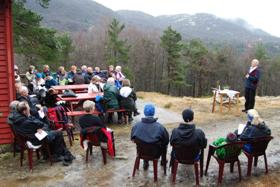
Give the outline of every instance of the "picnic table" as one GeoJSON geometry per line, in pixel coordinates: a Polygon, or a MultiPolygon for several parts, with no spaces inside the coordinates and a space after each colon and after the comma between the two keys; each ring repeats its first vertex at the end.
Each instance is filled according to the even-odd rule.
{"type": "Polygon", "coordinates": [[[75,103],[86,100],[92,100],[98,95],[103,95],[103,93],[78,93],[77,92],[76,97],[62,97],[62,94],[58,94],[59,100],[67,102],[70,104],[70,111],[74,112],[74,106],[73,108],[74,103],[75,103]]]}
{"type": "Polygon", "coordinates": [[[223,106],[229,107],[228,108],[230,112],[231,110],[231,106],[232,104],[236,104],[237,106],[237,113],[239,110],[239,102],[240,93],[239,91],[231,90],[227,89],[221,90],[214,88],[213,89],[213,98],[212,109],[212,113],[216,112],[215,111],[216,102],[217,103],[219,103],[219,110],[222,114],[223,110],[223,106]]]}
{"type": "Polygon", "coordinates": [[[85,92],[88,88],[88,85],[90,84],[82,84],[78,85],[61,85],[51,87],[53,88],[59,92],[61,93],[63,90],[71,90],[75,92],[84,91],[85,89],[85,92]]]}

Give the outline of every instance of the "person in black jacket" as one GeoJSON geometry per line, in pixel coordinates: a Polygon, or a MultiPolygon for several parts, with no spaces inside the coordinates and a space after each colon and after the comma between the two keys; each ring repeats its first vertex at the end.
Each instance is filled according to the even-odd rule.
{"type": "Polygon", "coordinates": [[[103,122],[99,117],[92,114],[92,113],[94,109],[94,105],[95,105],[93,101],[88,100],[83,103],[83,109],[85,110],[86,114],[80,117],[79,122],[79,124],[81,128],[81,134],[83,139],[86,139],[81,143],[83,143],[83,147],[86,151],[87,150],[88,144],[87,145],[88,140],[86,140],[87,131],[87,128],[93,127],[97,127],[94,131],[93,133],[97,133],[98,134],[98,138],[100,142],[107,142],[107,137],[101,132],[101,128],[106,128],[106,127],[103,122]]]}
{"type": "Polygon", "coordinates": [[[267,126],[263,120],[261,118],[258,113],[255,109],[250,109],[252,110],[248,110],[247,116],[248,120],[246,125],[239,137],[240,139],[245,141],[255,139],[253,138],[257,138],[269,136],[271,135],[271,131],[267,126]]]}
{"type": "Polygon", "coordinates": [[[132,115],[132,111],[134,114],[134,116],[136,116],[140,114],[137,110],[136,103],[137,97],[135,91],[131,87],[130,80],[128,79],[123,79],[122,82],[123,85],[121,89],[120,90],[120,99],[119,97],[120,103],[120,107],[125,109],[128,111],[129,121],[131,121],[133,120],[132,115]]]}
{"type": "MultiPolygon", "coordinates": [[[[181,145],[198,147],[199,149],[204,148],[205,148],[207,144],[207,140],[204,133],[201,129],[196,129],[195,125],[193,122],[194,117],[194,113],[191,109],[187,109],[182,112],[183,120],[184,118],[185,123],[181,123],[178,128],[173,129],[170,140],[170,144],[173,145],[181,145]]],[[[175,153],[172,149],[170,165],[172,165],[174,161],[175,157],[175,153]]]]}
{"type": "Polygon", "coordinates": [[[47,133],[46,139],[50,145],[51,152],[53,159],[53,160],[60,161],[64,161],[63,165],[69,165],[75,157],[74,157],[66,147],[61,130],[53,131],[49,130],[48,124],[46,124],[41,121],[33,116],[30,115],[30,110],[29,105],[25,102],[19,102],[17,105],[17,111],[13,113],[13,115],[10,119],[12,123],[13,128],[15,132],[22,135],[27,136],[29,141],[34,145],[41,145],[44,139],[40,141],[35,135],[36,132],[41,133],[44,129],[47,133]]]}
{"type": "Polygon", "coordinates": [[[76,73],[73,77],[73,84],[77,85],[80,84],[85,84],[86,80],[85,82],[85,78],[84,75],[83,75],[81,70],[79,68],[76,73]]]}
{"type": "Polygon", "coordinates": [[[92,67],[88,67],[87,70],[86,74],[84,75],[85,83],[85,84],[89,84],[91,82],[92,78],[94,75],[93,68],[92,67]]]}
{"type": "Polygon", "coordinates": [[[95,126],[103,128],[107,128],[106,127],[99,117],[92,114],[92,113],[94,109],[94,102],[89,100],[88,100],[83,103],[83,109],[85,110],[86,114],[80,117],[79,122],[79,126],[80,124],[81,129],[83,129],[95,126]]]}
{"type": "MultiPolygon", "coordinates": [[[[147,104],[144,108],[144,113],[145,117],[139,122],[134,125],[131,132],[131,140],[139,140],[142,142],[150,144],[158,144],[161,148],[161,165],[166,164],[166,156],[167,148],[169,141],[169,135],[165,127],[158,122],[157,123],[158,118],[154,118],[155,111],[155,107],[151,104],[147,104]]],[[[148,161],[144,161],[144,166],[143,164],[144,169],[148,169],[148,161]]]]}
{"type": "MultiPolygon", "coordinates": [[[[261,118],[258,113],[255,109],[251,109],[247,111],[247,115],[248,121],[244,129],[240,135],[239,134],[239,139],[244,141],[248,141],[253,140],[256,138],[266,137],[271,135],[271,130],[269,129],[265,123],[261,118]]],[[[253,151],[253,146],[252,148],[251,144],[248,143],[244,145],[243,149],[247,152],[249,152],[249,153],[253,151]]]]}

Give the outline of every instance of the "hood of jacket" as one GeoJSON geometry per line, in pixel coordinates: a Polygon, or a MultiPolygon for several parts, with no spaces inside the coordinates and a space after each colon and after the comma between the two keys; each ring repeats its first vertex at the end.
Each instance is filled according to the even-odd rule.
{"type": "Polygon", "coordinates": [[[266,135],[271,135],[271,131],[265,123],[266,122],[263,122],[261,123],[256,127],[262,130],[266,135]]]}
{"type": "Polygon", "coordinates": [[[120,90],[120,95],[125,98],[126,98],[131,94],[132,90],[132,88],[128,87],[122,87],[120,90]]]}
{"type": "Polygon", "coordinates": [[[192,137],[195,131],[195,125],[193,124],[187,124],[181,123],[179,126],[179,131],[176,132],[178,132],[178,136],[182,138],[183,139],[188,139],[192,137]]]}
{"type": "Polygon", "coordinates": [[[141,121],[144,123],[152,123],[157,122],[158,118],[150,117],[144,117],[144,119],[143,117],[141,121]]]}

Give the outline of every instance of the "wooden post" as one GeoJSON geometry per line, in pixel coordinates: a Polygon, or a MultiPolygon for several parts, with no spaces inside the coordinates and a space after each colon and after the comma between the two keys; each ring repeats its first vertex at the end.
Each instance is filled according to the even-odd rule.
{"type": "Polygon", "coordinates": [[[221,94],[219,94],[220,98],[220,113],[222,113],[222,112],[223,108],[222,110],[223,104],[223,95],[221,94]]]}
{"type": "Polygon", "coordinates": [[[216,100],[217,90],[215,90],[213,94],[213,98],[212,109],[212,113],[216,112],[215,111],[216,100]]]}
{"type": "Polygon", "coordinates": [[[240,93],[237,93],[236,96],[237,102],[236,100],[237,104],[236,102],[237,108],[236,106],[237,110],[236,113],[237,111],[237,115],[239,111],[239,101],[240,93]]]}

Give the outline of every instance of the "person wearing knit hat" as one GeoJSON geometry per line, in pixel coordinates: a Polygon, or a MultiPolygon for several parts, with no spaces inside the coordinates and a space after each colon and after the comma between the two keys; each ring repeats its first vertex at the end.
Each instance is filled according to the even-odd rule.
{"type": "Polygon", "coordinates": [[[147,104],[146,106],[145,104],[144,111],[144,115],[147,117],[153,117],[155,113],[155,108],[153,104],[147,104]]]}
{"type": "Polygon", "coordinates": [[[233,142],[237,141],[237,137],[236,134],[235,134],[231,132],[227,134],[226,139],[227,142],[233,142]]]}
{"type": "MultiPolygon", "coordinates": [[[[180,123],[178,128],[173,129],[170,140],[170,144],[173,146],[174,145],[183,145],[187,147],[193,147],[191,146],[198,148],[199,150],[206,147],[207,143],[207,140],[204,133],[201,129],[197,129],[194,123],[193,124],[194,116],[194,112],[190,109],[185,109],[182,113],[182,117],[185,123],[180,123]]],[[[176,153],[172,150],[171,154],[171,158],[170,167],[175,159],[175,157],[176,153]]],[[[197,156],[199,156],[199,152],[198,151],[197,156]]]]}
{"type": "MultiPolygon", "coordinates": [[[[235,154],[237,152],[239,154],[241,153],[241,149],[238,147],[233,147],[229,148],[227,147],[223,147],[221,148],[216,150],[215,153],[216,154],[218,158],[223,159],[226,157],[228,157],[235,154]]],[[[234,133],[231,132],[227,134],[226,138],[222,137],[216,139],[212,144],[218,147],[229,143],[235,142],[239,139],[237,139],[237,135],[234,133]]]]}
{"type": "MultiPolygon", "coordinates": [[[[132,141],[136,140],[140,141],[144,143],[153,144],[159,144],[161,148],[161,164],[163,165],[167,163],[166,158],[167,148],[169,141],[169,136],[168,132],[164,126],[158,122],[157,123],[158,118],[154,118],[155,112],[155,106],[152,104],[146,104],[144,107],[144,113],[145,117],[142,118],[140,122],[138,122],[132,127],[131,134],[131,139],[132,141]]],[[[148,161],[144,161],[144,163],[143,167],[145,170],[148,169],[148,161]]]]}

